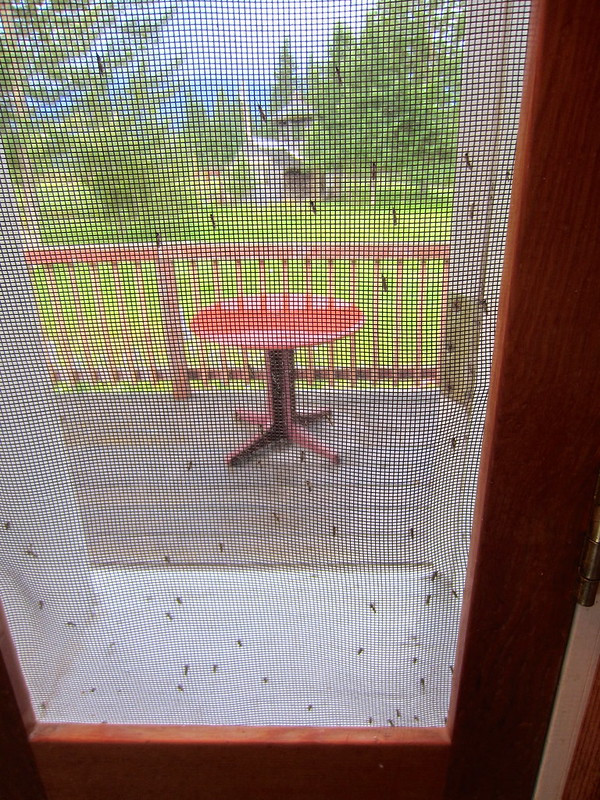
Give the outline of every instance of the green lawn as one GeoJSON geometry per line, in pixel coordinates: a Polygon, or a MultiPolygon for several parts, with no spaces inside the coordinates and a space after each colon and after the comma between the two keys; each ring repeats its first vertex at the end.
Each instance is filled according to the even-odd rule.
{"type": "Polygon", "coordinates": [[[148,198],[137,211],[108,214],[101,209],[87,189],[65,181],[49,180],[38,184],[37,194],[42,224],[42,242],[47,245],[153,242],[159,232],[163,241],[341,242],[445,241],[449,234],[451,215],[451,189],[447,186],[420,191],[411,185],[373,206],[368,202],[351,203],[338,201],[317,203],[312,210],[309,203],[260,206],[243,203],[221,205],[208,202],[191,186],[181,186],[164,196],[148,198]]]}
{"type": "MultiPolygon", "coordinates": [[[[97,212],[83,190],[65,186],[58,192],[54,183],[37,193],[42,202],[42,239],[45,245],[152,242],[160,231],[163,241],[346,242],[441,242],[449,238],[450,213],[445,202],[388,209],[367,204],[321,203],[316,208],[292,206],[211,205],[194,202],[193,192],[183,192],[178,209],[149,207],[145,213],[109,220],[97,212]]],[[[397,286],[395,264],[382,262],[381,271],[386,280],[379,290],[378,339],[380,366],[393,366],[398,346],[401,365],[408,366],[415,361],[419,264],[409,261],[404,264],[402,286],[397,286]],[[401,308],[398,314],[397,297],[401,287],[401,308]]],[[[134,265],[123,262],[120,266],[121,305],[110,265],[101,265],[98,272],[101,302],[105,312],[111,346],[117,360],[124,364],[129,345],[144,363],[147,344],[134,265]]],[[[102,328],[89,269],[83,265],[75,267],[75,290],[79,298],[93,366],[99,367],[106,362],[105,332],[102,328]]],[[[441,306],[442,263],[429,261],[423,320],[423,366],[435,365],[441,306]]],[[[200,261],[195,275],[188,263],[176,263],[179,300],[188,320],[196,307],[215,300],[211,263],[200,261]]],[[[358,366],[372,366],[374,314],[373,264],[366,261],[357,263],[357,301],[367,319],[356,340],[358,366]]],[[[68,269],[59,266],[54,271],[70,349],[77,359],[85,360],[85,339],[75,303],[75,292],[68,269]]],[[[162,365],[166,360],[154,264],[146,263],[141,268],[152,350],[162,365]]],[[[59,342],[59,331],[46,274],[39,268],[34,271],[34,282],[44,329],[52,342],[59,342]]],[[[217,348],[190,339],[186,344],[190,366],[201,366],[202,360],[216,364],[217,348]]],[[[344,260],[335,264],[336,297],[350,299],[350,265],[344,260]]],[[[260,291],[258,264],[249,259],[243,263],[245,293],[260,291]]],[[[323,262],[313,262],[312,288],[315,293],[327,293],[327,265],[323,262]]],[[[301,291],[306,287],[303,263],[289,262],[289,290],[301,291]]],[[[221,265],[224,296],[236,295],[235,264],[225,262],[221,265]]],[[[267,263],[267,291],[282,289],[280,263],[267,263]]],[[[350,346],[348,339],[335,344],[335,366],[350,366],[350,346]]],[[[328,347],[314,349],[316,367],[328,365],[328,347]]],[[[146,382],[131,386],[123,382],[120,389],[148,390],[146,382]]],[[[252,354],[253,365],[261,366],[262,354],[252,354]]],[[[240,363],[240,354],[231,352],[230,363],[240,363]]],[[[300,364],[306,361],[306,354],[299,353],[300,364]]]]}

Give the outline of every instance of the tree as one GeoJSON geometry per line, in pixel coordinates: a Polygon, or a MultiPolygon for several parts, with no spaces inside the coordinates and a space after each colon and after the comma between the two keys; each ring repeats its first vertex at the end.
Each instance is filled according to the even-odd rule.
{"type": "Polygon", "coordinates": [[[115,82],[112,66],[104,64],[90,75],[85,89],[80,89],[79,96],[69,112],[60,119],[51,119],[41,126],[43,157],[37,157],[48,166],[59,165],[62,172],[72,179],[85,184],[92,189],[103,212],[120,213],[139,210],[157,204],[182,172],[177,153],[177,135],[169,126],[163,107],[176,94],[179,86],[171,80],[171,69],[155,67],[142,55],[128,67],[128,73],[121,69],[115,82]]]}
{"type": "Polygon", "coordinates": [[[243,112],[239,99],[232,100],[222,89],[218,94],[212,114],[208,114],[202,102],[192,93],[188,93],[185,104],[185,118],[180,137],[181,147],[187,154],[194,166],[194,170],[219,170],[224,168],[238,152],[244,143],[245,136],[243,112]]]}
{"type": "Polygon", "coordinates": [[[315,61],[309,67],[307,99],[315,114],[315,121],[308,137],[305,153],[306,160],[312,167],[326,170],[335,169],[346,169],[350,171],[355,167],[350,143],[354,135],[359,119],[356,113],[356,98],[358,43],[350,27],[342,22],[337,22],[334,28],[326,62],[320,65],[315,61]]]}
{"type": "Polygon", "coordinates": [[[279,55],[278,64],[276,68],[274,83],[270,93],[269,102],[269,113],[271,117],[275,115],[291,102],[297,90],[297,66],[291,50],[291,43],[289,37],[285,37],[283,43],[280,48],[279,55]]]}
{"type": "Polygon", "coordinates": [[[180,152],[193,173],[209,174],[208,182],[216,186],[218,196],[222,196],[223,190],[231,194],[242,194],[251,188],[249,168],[242,149],[246,139],[246,125],[242,98],[232,99],[223,91],[219,91],[212,114],[208,114],[202,102],[192,92],[186,96],[184,124],[180,136],[180,152]]]}
{"type": "Polygon", "coordinates": [[[32,230],[37,228],[35,193],[36,158],[44,152],[39,140],[39,125],[42,121],[47,133],[51,134],[51,117],[58,123],[62,114],[86,93],[90,72],[81,66],[91,60],[101,72],[109,63],[113,70],[130,63],[150,36],[172,15],[172,9],[166,8],[159,16],[148,4],[132,2],[125,7],[122,3],[99,0],[3,0],[0,4],[0,132],[8,158],[11,175],[21,193],[28,223],[32,230]]]}
{"type": "Polygon", "coordinates": [[[310,135],[307,151],[313,166],[328,169],[335,165],[344,170],[373,176],[383,172],[408,172],[447,169],[454,157],[460,72],[462,6],[436,0],[380,0],[376,8],[368,15],[358,42],[354,41],[351,31],[338,24],[326,59],[320,69],[311,71],[309,93],[320,116],[310,135]]]}

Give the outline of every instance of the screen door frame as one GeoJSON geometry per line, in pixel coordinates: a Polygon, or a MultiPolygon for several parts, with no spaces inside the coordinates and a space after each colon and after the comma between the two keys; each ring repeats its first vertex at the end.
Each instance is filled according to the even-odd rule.
{"type": "Polygon", "coordinates": [[[580,547],[589,517],[599,462],[597,399],[600,395],[600,349],[597,212],[598,177],[593,168],[598,145],[597,122],[590,99],[598,95],[597,32],[600,28],[600,6],[587,0],[534,0],[532,22],[489,404],[455,681],[447,727],[427,729],[205,728],[189,726],[115,726],[36,723],[5,629],[2,644],[7,674],[0,691],[9,711],[0,724],[3,745],[14,754],[6,759],[14,798],[43,797],[27,772],[27,740],[50,798],[149,797],[168,785],[172,797],[235,797],[288,798],[397,797],[430,800],[437,798],[530,798],[534,786],[574,608],[580,547]]]}

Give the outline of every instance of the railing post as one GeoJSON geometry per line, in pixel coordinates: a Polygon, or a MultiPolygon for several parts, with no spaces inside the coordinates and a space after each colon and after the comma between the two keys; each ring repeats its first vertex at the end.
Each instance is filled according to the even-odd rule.
{"type": "Polygon", "coordinates": [[[158,238],[157,245],[156,264],[158,293],[170,373],[173,384],[173,394],[176,399],[188,399],[191,395],[191,386],[188,371],[184,339],[181,320],[176,279],[173,258],[158,238]]]}

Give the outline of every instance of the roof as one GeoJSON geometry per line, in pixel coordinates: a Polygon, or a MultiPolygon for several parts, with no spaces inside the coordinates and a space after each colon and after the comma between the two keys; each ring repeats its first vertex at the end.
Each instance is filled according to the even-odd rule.
{"type": "Polygon", "coordinates": [[[301,160],[301,155],[298,148],[294,148],[283,142],[277,139],[272,139],[264,137],[260,137],[252,136],[250,141],[252,147],[261,150],[284,153],[291,156],[297,160],[301,160]]]}
{"type": "Polygon", "coordinates": [[[312,108],[306,104],[300,96],[295,96],[291,102],[272,116],[272,120],[277,124],[283,124],[292,121],[308,121],[312,120],[314,116],[314,112],[312,108]]]}

